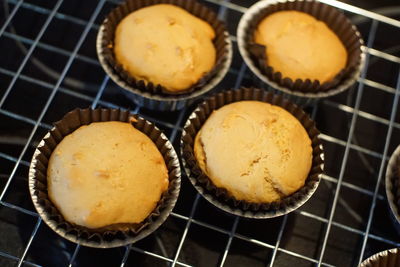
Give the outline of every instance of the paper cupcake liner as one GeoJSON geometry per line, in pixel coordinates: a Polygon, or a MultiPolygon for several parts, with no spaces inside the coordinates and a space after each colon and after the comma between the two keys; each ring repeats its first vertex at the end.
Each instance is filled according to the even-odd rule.
{"type": "Polygon", "coordinates": [[[181,175],[179,161],[176,153],[172,145],[163,133],[152,123],[136,115],[131,115],[128,111],[124,111],[116,109],[76,109],[66,114],[60,121],[54,123],[54,128],[48,132],[38,146],[34,153],[29,172],[29,189],[33,203],[37,211],[45,223],[53,230],[61,236],[72,242],[91,247],[102,248],[108,248],[120,246],[135,242],[145,237],[154,231],[165,221],[172,210],[179,195],[181,175]],[[131,123],[134,127],[144,133],[154,142],[164,158],[169,174],[169,186],[166,192],[164,192],[157,206],[147,218],[141,224],[118,224],[107,227],[96,229],[91,229],[70,223],[66,221],[49,198],[47,190],[47,168],[50,157],[57,144],[61,142],[65,136],[71,133],[81,126],[95,122],[114,121],[129,122],[132,117],[137,121],[131,123]]]}
{"type": "Polygon", "coordinates": [[[365,54],[362,47],[364,43],[358,30],[344,14],[335,8],[319,2],[306,0],[287,1],[283,2],[276,0],[260,1],[248,9],[241,19],[237,31],[239,50],[247,65],[257,77],[270,86],[287,94],[305,98],[321,98],[331,96],[339,93],[347,89],[354,84],[359,76],[365,60],[365,54]],[[254,32],[260,21],[267,16],[275,12],[285,10],[295,10],[307,13],[319,20],[325,22],[330,29],[338,36],[346,48],[348,55],[348,61],[346,67],[340,71],[332,81],[321,83],[317,80],[314,81],[298,79],[294,81],[287,77],[283,77],[279,71],[274,71],[274,69],[266,64],[265,46],[254,43],[253,38],[254,32]]]}
{"type": "Polygon", "coordinates": [[[151,109],[160,110],[167,110],[171,111],[181,109],[194,102],[197,98],[213,89],[222,79],[229,69],[232,58],[232,47],[228,31],[223,23],[217,19],[217,15],[209,9],[195,1],[189,0],[128,0],[113,10],[105,19],[99,30],[96,44],[98,57],[102,66],[111,79],[128,92],[128,96],[138,105],[151,109]],[[116,61],[113,50],[114,36],[115,29],[121,20],[130,13],[144,7],[161,3],[172,4],[180,7],[199,18],[209,23],[214,29],[216,36],[213,42],[216,49],[216,63],[212,70],[206,74],[195,84],[181,92],[169,92],[161,85],[136,79],[123,69],[121,65],[116,61]]]}
{"type": "Polygon", "coordinates": [[[392,249],[380,252],[372,256],[361,263],[359,267],[396,267],[400,266],[400,253],[399,249],[393,248],[395,249],[392,249]]]}
{"type": "Polygon", "coordinates": [[[391,212],[392,219],[396,228],[397,232],[400,233],[400,144],[392,155],[389,161],[386,172],[385,181],[385,185],[387,198],[391,212]]]}
{"type": "Polygon", "coordinates": [[[217,207],[229,213],[244,217],[253,218],[270,218],[280,216],[288,213],[298,208],[306,202],[316,190],[323,172],[324,162],[323,148],[319,136],[320,132],[316,129],[315,124],[305,112],[297,106],[281,96],[275,95],[260,89],[250,88],[242,88],[238,90],[231,90],[222,92],[210,97],[202,103],[195,109],[186,122],[182,135],[181,142],[181,154],[184,168],[190,181],[200,194],[217,207]],[[296,117],[306,130],[312,142],[313,155],[312,166],[304,186],[294,193],[278,201],[269,203],[252,203],[235,199],[224,189],[216,187],[205,173],[200,168],[195,157],[193,148],[196,135],[212,112],[212,111],[230,103],[244,100],[255,100],[265,102],[282,107],[296,117]]]}

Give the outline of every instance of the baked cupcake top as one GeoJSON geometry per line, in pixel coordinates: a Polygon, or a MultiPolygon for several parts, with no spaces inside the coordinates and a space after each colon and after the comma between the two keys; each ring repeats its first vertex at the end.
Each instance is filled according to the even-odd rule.
{"type": "Polygon", "coordinates": [[[49,198],[68,222],[91,228],[98,228],[119,223],[140,223],[154,210],[163,193],[168,187],[168,172],[163,157],[151,139],[128,123],[112,121],[92,123],[86,126],[82,126],[64,138],[57,146],[50,157],[47,174],[49,198]]]}
{"type": "Polygon", "coordinates": [[[212,113],[196,136],[194,147],[194,153],[200,167],[217,187],[224,188],[236,199],[256,203],[271,202],[293,193],[303,186],[310,170],[312,162],[312,152],[311,141],[301,123],[287,111],[277,106],[257,101],[240,101],[222,107],[212,113]]]}
{"type": "Polygon", "coordinates": [[[317,80],[321,83],[332,80],[346,65],[347,61],[347,53],[346,49],[340,40],[332,30],[330,30],[326,24],[303,12],[295,11],[280,11],[269,15],[260,22],[254,34],[254,41],[259,44],[266,46],[267,65],[273,67],[275,72],[281,72],[283,77],[291,78],[294,82],[297,79],[304,79],[317,80]]]}
{"type": "Polygon", "coordinates": [[[212,27],[206,22],[200,19],[181,8],[170,4],[157,4],[134,11],[123,19],[116,28],[114,44],[114,51],[116,59],[130,75],[137,79],[162,85],[169,91],[174,92],[184,91],[196,83],[208,72],[213,68],[216,60],[216,50],[213,44],[215,33],[212,27]]]}

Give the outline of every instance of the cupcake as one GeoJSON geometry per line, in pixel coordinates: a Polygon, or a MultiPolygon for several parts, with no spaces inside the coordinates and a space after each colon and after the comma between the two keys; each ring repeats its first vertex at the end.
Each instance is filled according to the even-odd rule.
{"type": "Polygon", "coordinates": [[[399,249],[395,248],[393,249],[392,249],[380,252],[370,257],[361,263],[359,267],[395,267],[400,266],[400,253],[399,249]]]}
{"type": "Polygon", "coordinates": [[[322,146],[318,137],[319,133],[311,119],[300,108],[283,98],[263,91],[259,89],[243,88],[239,90],[226,91],[211,97],[201,104],[191,115],[185,125],[181,143],[181,147],[184,166],[190,180],[197,190],[209,201],[225,211],[241,216],[253,218],[266,218],[280,216],[298,208],[305,203],[317,188],[323,168],[322,146]]]}
{"type": "Polygon", "coordinates": [[[142,80],[146,83],[161,84],[167,93],[180,93],[190,88],[215,66],[216,50],[213,44],[215,33],[212,27],[206,22],[198,18],[181,8],[170,4],[159,4],[142,8],[129,14],[117,25],[114,40],[114,52],[116,60],[127,72],[137,80],[142,80]]]}
{"type": "Polygon", "coordinates": [[[236,199],[257,203],[276,201],[295,192],[303,186],[310,170],[312,161],[312,152],[311,141],[306,131],[297,119],[281,107],[258,101],[239,101],[224,106],[214,111],[206,121],[196,136],[194,146],[195,157],[201,169],[210,179],[215,186],[223,188],[236,199]]]}
{"type": "Polygon", "coordinates": [[[346,90],[355,82],[360,73],[365,57],[361,50],[363,42],[358,31],[344,15],[333,7],[314,1],[296,1],[273,3],[269,1],[261,1],[252,6],[245,14],[240,21],[237,34],[240,53],[251,70],[263,81],[272,87],[288,94],[295,99],[303,100],[309,98],[317,98],[330,96],[346,90]]]}
{"type": "Polygon", "coordinates": [[[223,77],[229,68],[232,51],[229,36],[224,26],[211,11],[194,1],[159,1],[155,3],[151,1],[136,1],[130,0],[119,6],[109,14],[99,30],[97,42],[97,51],[102,66],[114,81],[129,92],[129,96],[139,105],[150,109],[167,110],[176,110],[186,106],[203,94],[211,90],[223,77]]]}
{"type": "Polygon", "coordinates": [[[385,181],[386,192],[387,198],[391,212],[391,217],[395,227],[400,234],[400,144],[392,155],[387,166],[385,181]]]}
{"type": "Polygon", "coordinates": [[[312,81],[317,80],[322,83],[331,81],[346,65],[347,59],[347,52],[344,46],[338,37],[329,28],[324,22],[318,20],[304,12],[294,11],[280,11],[272,14],[263,19],[258,25],[254,33],[254,42],[265,47],[265,57],[267,60],[264,64],[271,66],[276,72],[280,72],[283,77],[287,77],[294,81],[298,79],[304,80],[308,79],[312,81]]]}
{"type": "Polygon", "coordinates": [[[132,243],[146,236],[156,229],[164,222],[174,206],[179,192],[180,182],[179,162],[172,146],[163,134],[152,124],[137,116],[130,116],[128,111],[101,109],[77,109],[65,115],[45,137],[36,150],[30,167],[29,184],[33,202],[38,212],[49,227],[68,240],[87,246],[104,248],[120,246],[132,243]]]}
{"type": "Polygon", "coordinates": [[[141,223],[155,208],[162,195],[168,187],[168,172],[162,156],[151,139],[128,123],[122,122],[108,121],[110,122],[96,122],[82,126],[70,134],[64,137],[51,154],[47,171],[48,194],[50,199],[68,222],[89,228],[99,228],[121,223],[141,223]]]}

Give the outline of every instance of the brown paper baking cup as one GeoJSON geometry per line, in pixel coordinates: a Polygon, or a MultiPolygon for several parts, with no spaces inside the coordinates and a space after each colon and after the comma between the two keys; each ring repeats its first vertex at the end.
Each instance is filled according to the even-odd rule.
{"type": "Polygon", "coordinates": [[[385,179],[385,185],[387,198],[391,212],[391,217],[398,233],[400,233],[400,144],[392,155],[387,166],[386,174],[385,179]]]}
{"type": "Polygon", "coordinates": [[[145,237],[154,231],[165,221],[172,210],[179,195],[181,175],[179,161],[176,153],[172,145],[163,133],[152,123],[136,115],[131,115],[128,111],[124,111],[116,109],[76,109],[66,114],[60,121],[54,123],[54,128],[48,132],[38,146],[34,153],[29,172],[29,189],[33,203],[37,211],[45,223],[53,230],[61,236],[72,242],[91,247],[102,248],[108,248],[120,246],[135,242],[145,237]],[[53,151],[57,145],[66,136],[74,131],[82,125],[87,125],[93,122],[116,121],[129,122],[132,117],[136,119],[136,122],[132,122],[133,127],[139,130],[145,134],[154,142],[164,158],[169,174],[169,186],[166,192],[162,196],[157,206],[147,218],[141,224],[120,224],[97,229],[89,229],[85,227],[72,224],[65,220],[61,214],[49,199],[47,189],[47,172],[48,162],[53,151]]]}
{"type": "Polygon", "coordinates": [[[323,172],[324,162],[323,148],[319,136],[320,133],[315,126],[315,124],[303,110],[291,102],[281,96],[270,93],[260,89],[250,88],[242,88],[238,90],[230,90],[222,92],[210,97],[202,103],[195,109],[186,122],[182,135],[181,142],[181,154],[184,168],[190,181],[200,194],[210,202],[219,208],[229,213],[244,217],[253,218],[270,218],[280,216],[288,213],[298,208],[306,202],[316,190],[323,172]],[[215,186],[210,179],[200,168],[194,154],[194,140],[199,130],[213,111],[225,105],[242,100],[255,100],[265,102],[282,107],[296,117],[306,130],[312,142],[313,154],[312,166],[304,186],[294,193],[278,201],[269,203],[253,203],[237,200],[231,196],[226,190],[215,186]]]}
{"type": "Polygon", "coordinates": [[[264,0],[256,3],[248,9],[241,19],[237,31],[239,51],[247,65],[257,77],[270,86],[287,94],[303,98],[321,98],[331,96],[339,93],[347,89],[354,84],[359,76],[365,60],[365,54],[363,51],[363,41],[360,34],[357,29],[345,15],[334,7],[316,1],[302,0],[288,1],[268,0],[264,0]],[[346,67],[340,71],[332,81],[321,83],[317,80],[312,81],[308,79],[304,80],[300,79],[293,80],[287,77],[283,77],[279,71],[275,71],[272,67],[267,65],[267,59],[265,53],[265,46],[254,43],[253,37],[256,28],[262,19],[275,12],[285,10],[295,10],[307,13],[326,23],[329,28],[338,36],[346,48],[348,55],[348,59],[346,67]]]}
{"type": "Polygon", "coordinates": [[[99,60],[102,66],[111,79],[115,82],[127,92],[127,96],[133,100],[136,104],[150,109],[170,111],[181,109],[194,102],[197,98],[213,89],[223,78],[229,69],[232,58],[232,47],[228,31],[223,23],[217,19],[217,15],[209,9],[195,1],[189,0],[128,0],[110,12],[99,29],[96,46],[99,60]],[[115,29],[121,20],[130,13],[141,8],[162,3],[175,5],[184,9],[199,18],[209,23],[214,29],[216,36],[213,42],[217,52],[215,65],[211,71],[207,73],[194,85],[181,92],[177,93],[167,91],[162,85],[135,79],[116,61],[113,50],[115,29]]]}
{"type": "Polygon", "coordinates": [[[395,248],[393,249],[392,249],[380,252],[368,258],[359,265],[359,267],[396,267],[400,266],[400,253],[399,249],[395,248]]]}

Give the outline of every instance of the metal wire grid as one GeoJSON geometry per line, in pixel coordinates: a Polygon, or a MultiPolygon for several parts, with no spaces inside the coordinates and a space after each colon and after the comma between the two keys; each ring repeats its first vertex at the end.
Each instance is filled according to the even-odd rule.
{"type": "MultiPolygon", "coordinates": [[[[239,217],[234,218],[232,226],[229,230],[195,219],[194,215],[201,197],[197,194],[188,217],[184,215],[173,212],[171,216],[186,222],[182,235],[174,256],[170,258],[132,245],[127,246],[124,255],[121,260],[121,266],[125,265],[131,251],[145,254],[162,260],[172,265],[191,266],[178,260],[186,238],[193,224],[224,234],[227,238],[225,247],[221,254],[219,265],[223,266],[229,253],[233,239],[240,239],[272,250],[272,256],[267,264],[273,267],[278,251],[319,266],[334,266],[323,261],[331,228],[333,226],[361,236],[363,240],[358,262],[362,261],[368,240],[375,240],[399,247],[400,243],[371,233],[371,224],[374,217],[376,201],[386,198],[379,193],[379,188],[388,158],[388,151],[393,129],[400,129],[400,123],[395,121],[400,93],[400,72],[397,81],[396,89],[380,83],[366,79],[366,73],[371,55],[400,65],[400,58],[372,48],[379,23],[392,25],[400,28],[400,22],[377,14],[336,1],[321,0],[326,3],[350,12],[364,16],[372,20],[367,42],[365,49],[367,53],[366,66],[362,72],[356,92],[356,100],[354,105],[346,105],[326,100],[324,104],[351,115],[350,129],[346,141],[323,133],[320,137],[326,142],[331,143],[344,147],[344,155],[341,161],[340,173],[338,177],[323,176],[323,179],[337,185],[328,219],[302,210],[294,211],[298,214],[326,224],[322,246],[318,258],[312,258],[280,247],[281,240],[286,226],[288,215],[284,216],[279,231],[276,242],[271,244],[239,234],[236,230],[240,221],[239,217]],[[335,212],[339,199],[339,194],[342,188],[346,188],[373,197],[365,230],[359,230],[333,220],[335,212]],[[350,150],[356,151],[380,160],[379,174],[373,191],[361,187],[343,180],[350,150]],[[381,154],[353,143],[353,136],[358,117],[384,125],[388,127],[384,149],[381,154]],[[377,116],[360,110],[360,105],[365,85],[392,94],[393,98],[391,115],[388,119],[377,116]]],[[[13,163],[14,167],[0,195],[0,205],[37,218],[36,223],[28,241],[21,255],[13,255],[0,251],[0,257],[4,257],[18,262],[18,266],[24,265],[40,266],[32,262],[25,260],[26,256],[42,222],[41,218],[36,213],[8,202],[4,201],[4,197],[11,184],[19,165],[29,166],[29,162],[23,159],[29,147],[33,145],[34,136],[38,128],[51,129],[50,125],[43,122],[44,117],[58,91],[91,102],[93,108],[99,106],[114,108],[120,107],[118,103],[112,103],[102,99],[103,92],[109,83],[109,77],[105,75],[95,97],[85,95],[61,86],[74,60],[81,61],[94,65],[100,65],[95,59],[79,54],[79,50],[91,29],[97,30],[99,26],[94,23],[101,10],[106,2],[117,3],[113,0],[100,0],[88,21],[58,12],[63,0],[58,0],[52,10],[19,0],[8,0],[14,5],[9,15],[0,29],[0,38],[4,36],[21,42],[30,46],[23,60],[16,71],[9,70],[4,66],[0,66],[0,73],[12,78],[0,101],[0,114],[34,126],[18,158],[9,155],[0,151],[0,157],[13,163]],[[34,119],[7,110],[3,107],[17,80],[22,80],[46,88],[51,92],[38,118],[34,119]],[[37,47],[67,56],[68,60],[55,84],[22,74],[24,68],[37,47]],[[41,38],[52,21],[54,17],[84,27],[79,39],[72,52],[41,42],[41,38]],[[7,27],[11,24],[18,10],[23,8],[46,15],[47,19],[34,40],[6,31],[7,27]]],[[[181,112],[177,118],[174,124],[152,117],[148,117],[159,125],[170,130],[169,138],[173,142],[177,139],[187,112],[181,112]]],[[[227,11],[232,10],[243,13],[247,8],[225,0],[205,0],[208,2],[219,5],[219,18],[224,19],[227,11]]],[[[239,87],[246,73],[246,67],[243,62],[238,70],[230,69],[231,73],[236,75],[235,87],[239,87]]],[[[68,265],[72,267],[81,247],[77,245],[68,265]]],[[[318,105],[312,107],[312,116],[317,115],[318,105]]],[[[133,113],[141,113],[140,107],[135,107],[133,113]]],[[[236,38],[232,34],[232,40],[236,46],[236,38]]]]}

